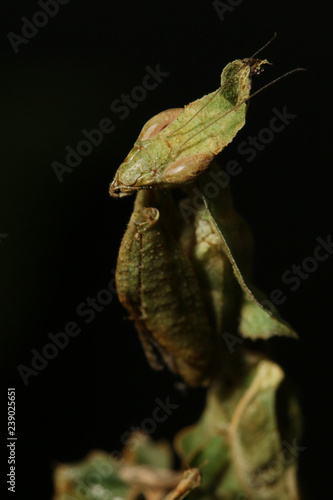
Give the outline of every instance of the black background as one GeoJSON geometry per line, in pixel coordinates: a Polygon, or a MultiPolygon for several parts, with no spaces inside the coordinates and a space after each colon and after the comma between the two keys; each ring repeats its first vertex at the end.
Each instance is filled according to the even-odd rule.
{"type": "MultiPolygon", "coordinates": [[[[313,254],[318,236],[326,239],[331,232],[331,140],[330,93],[331,36],[327,4],[275,1],[242,1],[220,19],[211,1],[131,2],[118,3],[106,1],[85,2],[73,0],[59,7],[59,13],[15,54],[6,34],[13,32],[21,36],[22,16],[31,19],[40,8],[36,1],[1,1],[1,52],[2,141],[0,233],[9,235],[0,239],[1,283],[1,364],[4,402],[1,412],[6,415],[6,386],[16,387],[17,421],[17,498],[52,498],[52,468],[54,463],[81,459],[92,449],[121,450],[121,434],[151,416],[157,396],[181,404],[166,422],[159,425],[153,437],[171,437],[176,430],[197,419],[204,401],[203,390],[178,391],[170,373],[154,373],[147,365],[133,327],[116,298],[87,325],[76,313],[77,306],[88,297],[93,297],[108,284],[116,264],[117,251],[132,208],[133,198],[110,199],[107,188],[116,170],[129,151],[145,121],[162,110],[183,105],[217,88],[222,67],[231,60],[250,56],[277,31],[278,37],[262,54],[275,64],[254,80],[254,90],[295,66],[307,67],[307,72],[295,74],[261,93],[250,104],[246,126],[221,156],[222,163],[236,158],[244,170],[231,181],[236,205],[252,226],[256,241],[256,281],[267,293],[280,287],[287,298],[279,310],[300,334],[300,341],[273,339],[274,358],[283,366],[299,393],[305,419],[304,450],[300,457],[300,474],[308,498],[320,498],[322,493],[330,490],[329,462],[332,415],[328,412],[331,353],[331,326],[329,322],[333,257],[323,262],[294,292],[280,279],[284,272],[313,254]],[[50,164],[54,161],[65,162],[66,146],[76,147],[84,128],[91,130],[104,118],[112,118],[115,128],[60,184],[50,164]],[[66,322],[76,320],[83,330],[36,376],[31,376],[26,387],[16,369],[19,364],[30,366],[32,348],[40,352],[48,341],[47,333],[63,331],[66,322]],[[281,111],[284,106],[297,117],[249,163],[237,151],[238,144],[268,125],[275,107],[281,111]],[[170,74],[123,120],[109,108],[112,102],[142,83],[147,67],[157,67],[170,74]]],[[[6,432],[4,424],[2,444],[5,450],[6,432]]]]}

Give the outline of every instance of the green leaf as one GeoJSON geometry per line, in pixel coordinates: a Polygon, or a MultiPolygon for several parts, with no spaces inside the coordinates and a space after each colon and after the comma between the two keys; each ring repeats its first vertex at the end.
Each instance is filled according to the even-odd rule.
{"type": "Polygon", "coordinates": [[[127,500],[130,486],[120,479],[119,474],[119,466],[118,462],[105,452],[93,452],[88,455],[86,459],[78,463],[68,464],[61,464],[57,466],[54,472],[55,495],[53,500],[99,500],[104,497],[109,498],[110,493],[121,500],[127,500]]]}

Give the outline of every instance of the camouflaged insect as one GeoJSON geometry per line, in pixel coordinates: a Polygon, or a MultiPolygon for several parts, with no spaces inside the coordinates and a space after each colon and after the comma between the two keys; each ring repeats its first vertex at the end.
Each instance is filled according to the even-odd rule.
{"type": "Polygon", "coordinates": [[[223,333],[237,326],[240,334],[254,338],[267,338],[273,335],[297,336],[294,331],[277,316],[275,309],[269,311],[259,302],[266,298],[250,284],[252,261],[252,238],[247,224],[233,208],[229,189],[221,190],[221,196],[210,200],[202,194],[202,209],[197,211],[193,223],[186,226],[175,207],[171,197],[160,193],[164,188],[183,187],[192,181],[203,193],[207,167],[217,168],[212,160],[233,138],[244,124],[251,83],[251,74],[258,71],[267,60],[249,59],[233,61],[223,70],[219,89],[181,109],[172,109],[159,114],[146,123],[133,149],[118,170],[109,192],[116,197],[138,192],[135,208],[120,248],[117,267],[117,287],[120,300],[134,321],[149,362],[155,368],[160,368],[159,356],[173,372],[181,375],[189,385],[207,384],[221,370],[225,360],[222,338],[223,333]]]}

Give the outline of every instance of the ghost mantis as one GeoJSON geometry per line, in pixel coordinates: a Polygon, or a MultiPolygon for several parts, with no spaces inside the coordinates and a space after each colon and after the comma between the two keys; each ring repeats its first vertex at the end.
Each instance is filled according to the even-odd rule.
{"type": "Polygon", "coordinates": [[[234,211],[229,189],[221,190],[221,197],[210,199],[203,193],[207,169],[217,169],[214,159],[232,140],[245,123],[248,101],[260,91],[251,94],[251,75],[259,74],[268,61],[255,58],[256,52],[252,57],[231,62],[222,71],[220,88],[182,108],[169,109],[151,118],[144,126],[133,148],[117,171],[110,188],[110,195],[120,198],[137,192],[134,211],[120,248],[116,276],[119,299],[127,309],[136,326],[147,357],[151,365],[157,369],[161,366],[159,358],[174,372],[181,375],[190,385],[208,384],[217,374],[221,359],[225,358],[221,339],[238,313],[239,333],[245,337],[267,338],[273,335],[297,336],[293,329],[281,319],[273,306],[268,309],[261,304],[266,297],[251,284],[251,270],[252,240],[250,231],[244,220],[234,211]],[[179,216],[179,212],[170,194],[171,188],[187,188],[194,183],[201,192],[202,207],[199,211],[193,208],[194,218],[191,230],[179,216]],[[205,244],[210,251],[202,254],[205,244]],[[206,234],[200,234],[200,229],[205,228],[206,234]]]}

